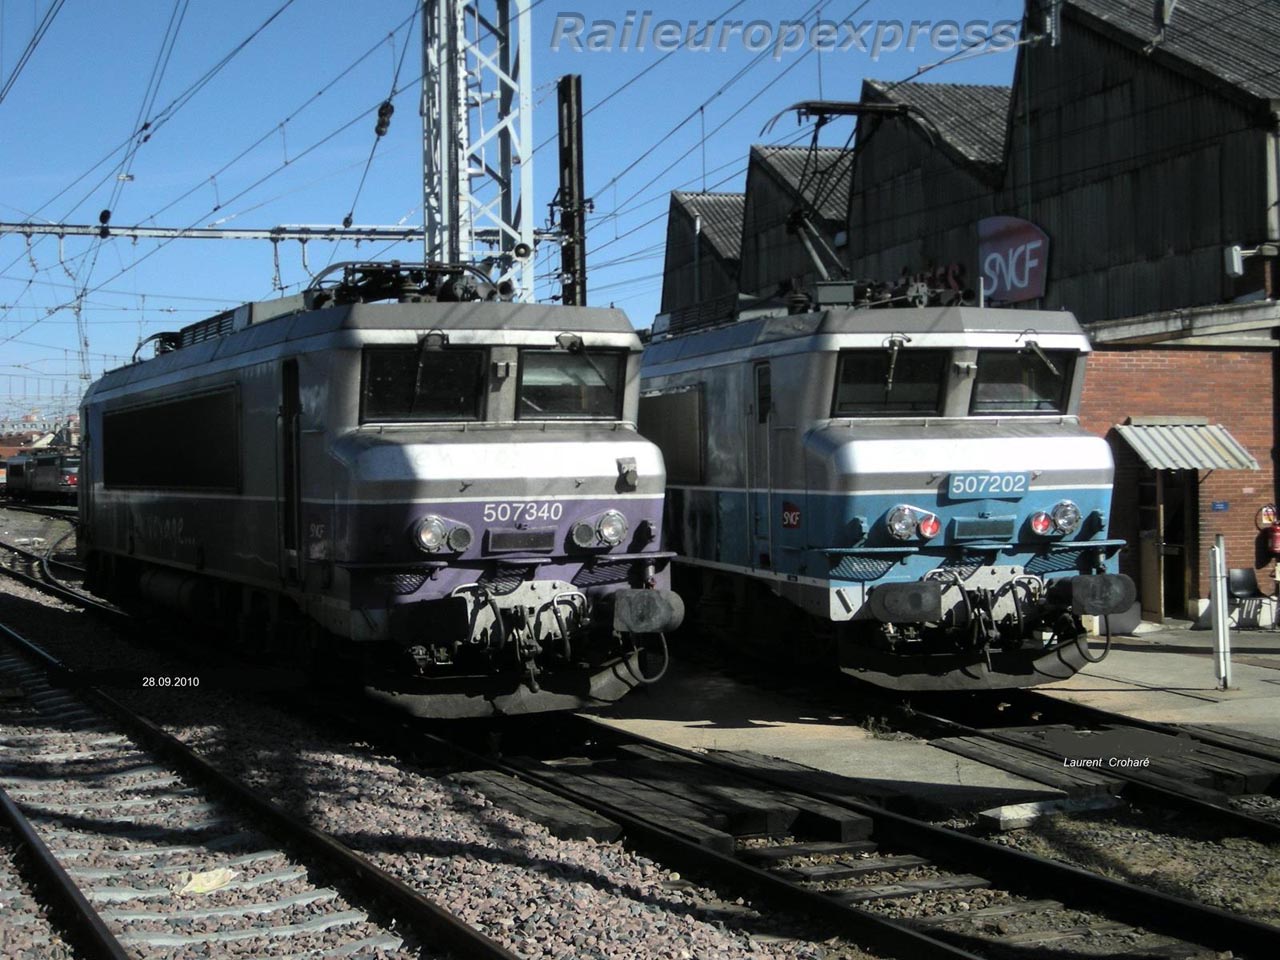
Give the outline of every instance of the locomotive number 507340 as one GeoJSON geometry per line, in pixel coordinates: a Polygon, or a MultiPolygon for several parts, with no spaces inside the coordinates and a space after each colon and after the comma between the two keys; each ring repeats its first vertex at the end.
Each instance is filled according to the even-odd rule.
{"type": "Polygon", "coordinates": [[[488,522],[535,521],[559,521],[563,515],[563,504],[555,501],[509,502],[486,503],[483,507],[483,521],[488,522]]]}

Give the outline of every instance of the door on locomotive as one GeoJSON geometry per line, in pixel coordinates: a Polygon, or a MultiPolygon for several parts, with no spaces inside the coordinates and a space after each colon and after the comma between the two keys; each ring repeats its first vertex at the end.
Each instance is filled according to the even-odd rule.
{"type": "Polygon", "coordinates": [[[749,418],[750,430],[747,452],[747,484],[752,520],[749,553],[754,563],[765,570],[772,567],[772,501],[773,497],[771,428],[773,411],[772,374],[770,362],[764,361],[745,368],[752,380],[747,389],[754,398],[754,415],[749,418]]]}
{"type": "Polygon", "coordinates": [[[278,490],[277,517],[278,538],[281,544],[280,557],[281,575],[287,582],[297,582],[301,576],[300,547],[300,508],[299,435],[301,406],[298,359],[290,358],[281,363],[281,392],[280,415],[277,425],[277,463],[281,478],[278,490]]]}

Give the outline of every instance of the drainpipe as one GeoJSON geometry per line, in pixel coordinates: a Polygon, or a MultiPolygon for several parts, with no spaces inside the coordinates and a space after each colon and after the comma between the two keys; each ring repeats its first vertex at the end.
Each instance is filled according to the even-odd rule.
{"type": "Polygon", "coordinates": [[[694,233],[693,259],[694,271],[694,296],[693,300],[695,304],[701,304],[702,300],[701,287],[700,242],[702,227],[702,218],[700,214],[695,214],[694,233]]]}
{"type": "MultiPolygon", "coordinates": [[[[1267,238],[1280,240],[1280,100],[1273,100],[1270,129],[1267,135],[1268,147],[1266,154],[1266,204],[1267,238]]],[[[1280,449],[1280,356],[1273,355],[1272,371],[1273,377],[1272,401],[1273,415],[1273,452],[1272,459],[1273,471],[1276,475],[1273,482],[1273,502],[1280,500],[1280,463],[1276,457],[1280,449]]],[[[1276,300],[1280,295],[1277,285],[1277,261],[1273,258],[1266,267],[1267,287],[1266,293],[1269,299],[1276,300]]]]}
{"type": "MultiPolygon", "coordinates": [[[[1266,176],[1267,229],[1266,235],[1268,240],[1280,240],[1280,100],[1273,100],[1270,129],[1267,136],[1269,149],[1267,151],[1266,176]]],[[[1267,292],[1273,299],[1278,292],[1273,289],[1267,292]]]]}

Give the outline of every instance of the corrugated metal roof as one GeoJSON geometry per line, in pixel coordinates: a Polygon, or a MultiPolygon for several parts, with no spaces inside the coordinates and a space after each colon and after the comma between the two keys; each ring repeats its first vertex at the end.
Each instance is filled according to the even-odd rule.
{"type": "Polygon", "coordinates": [[[716,252],[723,260],[740,261],[745,194],[737,193],[690,193],[675,191],[671,194],[674,201],[682,207],[692,220],[696,216],[702,216],[702,235],[709,241],[716,252]]]}
{"type": "Polygon", "coordinates": [[[821,146],[815,151],[807,147],[782,147],[754,145],[751,153],[770,168],[778,179],[799,195],[803,185],[803,196],[810,205],[816,205],[818,214],[826,221],[842,224],[847,221],[853,150],[821,146]]]}
{"type": "Polygon", "coordinates": [[[1120,435],[1147,465],[1154,469],[1207,469],[1260,470],[1258,463],[1238,441],[1221,425],[1171,422],[1159,424],[1123,424],[1116,427],[1120,435]]]}
{"type": "Polygon", "coordinates": [[[994,168],[1003,164],[1012,91],[1009,86],[909,82],[896,85],[868,79],[866,86],[888,101],[906,104],[920,111],[950,146],[971,162],[994,168]]]}
{"type": "Polygon", "coordinates": [[[1267,0],[1179,0],[1161,39],[1161,26],[1156,17],[1157,4],[1151,0],[1067,0],[1068,6],[1085,12],[1135,37],[1146,46],[1155,42],[1154,48],[1178,57],[1225,80],[1229,83],[1258,97],[1280,99],[1280,3],[1267,0]]]}

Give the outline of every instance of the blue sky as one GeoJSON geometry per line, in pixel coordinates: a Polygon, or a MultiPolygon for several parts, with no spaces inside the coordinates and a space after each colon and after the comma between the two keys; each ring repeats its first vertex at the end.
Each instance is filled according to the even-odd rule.
{"type": "MultiPolygon", "coordinates": [[[[0,87],[9,86],[0,108],[0,222],[93,223],[110,206],[114,225],[269,227],[284,224],[338,224],[351,211],[357,224],[421,223],[420,27],[413,0],[69,0],[0,0],[0,87]],[[355,195],[374,139],[372,110],[389,94],[406,44],[391,129],[379,145],[358,202],[355,195]],[[57,13],[16,77],[15,71],[41,20],[54,8],[57,13]],[[160,53],[176,10],[182,18],[162,70],[160,53]],[[153,121],[149,139],[130,152],[141,117],[153,121]],[[240,47],[201,87],[191,87],[240,47]]],[[[754,53],[764,34],[726,33],[725,21],[761,22],[780,35],[784,19],[816,23],[818,4],[803,0],[705,0],[632,4],[562,0],[533,0],[535,144],[555,137],[555,78],[580,72],[587,109],[610,97],[585,122],[586,181],[597,212],[588,220],[590,302],[624,308],[638,327],[649,326],[658,307],[668,194],[677,188],[713,190],[742,190],[748,149],[756,142],[809,142],[793,117],[784,117],[766,138],[761,128],[790,103],[809,98],[856,99],[863,77],[898,80],[949,56],[921,39],[912,52],[894,41],[891,23],[1018,20],[1022,0],[822,0],[822,19],[873,25],[858,37],[871,46],[881,20],[885,49],[874,59],[841,31],[836,49],[819,55],[808,46],[754,53]],[[701,29],[716,18],[724,50],[655,50],[654,25],[666,19],[701,29]],[[597,19],[617,24],[613,51],[588,51],[586,42],[597,19]],[[643,12],[652,11],[643,52],[637,41],[643,12]],[[630,11],[635,11],[628,49],[619,49],[630,11]]],[[[0,235],[0,419],[35,410],[49,416],[75,408],[82,389],[74,308],[80,290],[91,375],[126,361],[142,337],[185,325],[238,303],[280,295],[271,243],[250,241],[35,239],[0,235]]],[[[956,58],[921,77],[936,82],[1009,83],[1016,54],[1008,51],[956,58]]],[[[422,259],[421,246],[311,243],[306,264],[313,272],[335,259],[422,259]]],[[[541,227],[558,181],[554,141],[535,153],[535,210],[541,227]]],[[[279,287],[294,293],[309,279],[298,243],[279,246],[279,287]]],[[[558,248],[548,244],[538,251],[539,276],[552,274],[559,261],[558,248]]],[[[846,120],[829,128],[823,142],[840,146],[851,131],[846,120]]],[[[559,290],[548,278],[537,290],[543,300],[559,290]]]]}

